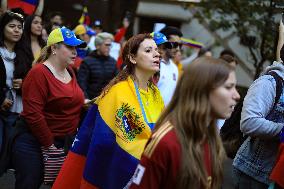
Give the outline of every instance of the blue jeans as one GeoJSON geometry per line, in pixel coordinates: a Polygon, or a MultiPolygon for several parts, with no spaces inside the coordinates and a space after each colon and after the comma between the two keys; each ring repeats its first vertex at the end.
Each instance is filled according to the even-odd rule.
{"type": "Polygon", "coordinates": [[[240,171],[234,167],[233,168],[233,173],[234,189],[268,189],[268,185],[265,184],[258,181],[251,177],[240,171]]]}
{"type": "Polygon", "coordinates": [[[3,138],[8,136],[5,136],[6,133],[6,135],[11,132],[8,131],[11,130],[13,125],[14,125],[16,121],[19,116],[19,114],[18,113],[8,112],[0,112],[0,152],[1,152],[3,145],[3,138]],[[6,131],[4,129],[5,127],[6,131]]]}
{"type": "Polygon", "coordinates": [[[22,134],[17,137],[13,146],[12,153],[12,163],[15,170],[15,179],[16,177],[15,189],[39,189],[43,181],[43,171],[44,169],[42,155],[40,145],[36,138],[31,134],[31,133],[27,132],[22,134]]]}

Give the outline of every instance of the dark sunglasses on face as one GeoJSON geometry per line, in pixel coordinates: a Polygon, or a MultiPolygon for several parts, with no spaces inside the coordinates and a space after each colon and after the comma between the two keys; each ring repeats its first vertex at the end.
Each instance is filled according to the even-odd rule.
{"type": "Polygon", "coordinates": [[[182,43],[174,42],[165,42],[164,44],[165,48],[170,49],[177,48],[177,47],[181,48],[182,47],[182,43]]]}
{"type": "Polygon", "coordinates": [[[106,45],[104,46],[110,47],[113,45],[111,43],[107,43],[103,45],[106,45]]]}

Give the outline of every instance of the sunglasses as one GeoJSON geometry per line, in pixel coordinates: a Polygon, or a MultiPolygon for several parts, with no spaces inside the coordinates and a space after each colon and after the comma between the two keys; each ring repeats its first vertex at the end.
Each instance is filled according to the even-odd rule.
{"type": "Polygon", "coordinates": [[[174,42],[165,42],[164,44],[165,48],[169,49],[178,48],[178,47],[181,48],[183,44],[182,43],[174,42]]]}

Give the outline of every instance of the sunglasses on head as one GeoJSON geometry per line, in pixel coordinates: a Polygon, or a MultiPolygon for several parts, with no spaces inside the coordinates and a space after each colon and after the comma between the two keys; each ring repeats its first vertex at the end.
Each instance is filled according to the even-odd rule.
{"type": "Polygon", "coordinates": [[[182,47],[182,43],[174,42],[165,42],[164,44],[165,48],[169,49],[178,48],[178,47],[181,48],[182,47]]]}
{"type": "Polygon", "coordinates": [[[21,14],[10,11],[7,11],[7,14],[10,16],[16,16],[20,18],[20,19],[24,19],[23,15],[21,14]]]}

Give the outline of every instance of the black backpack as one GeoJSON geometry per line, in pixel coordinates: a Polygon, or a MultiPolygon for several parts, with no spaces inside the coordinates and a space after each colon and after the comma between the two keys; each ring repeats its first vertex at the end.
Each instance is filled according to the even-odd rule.
{"type": "MultiPolygon", "coordinates": [[[[231,115],[225,122],[220,131],[220,135],[227,155],[228,157],[233,159],[235,156],[239,148],[248,136],[244,136],[240,129],[240,122],[243,103],[244,98],[243,100],[242,98],[235,107],[234,110],[231,115]]],[[[283,81],[281,77],[277,74],[272,71],[267,74],[268,75],[272,75],[276,82],[276,94],[274,104],[275,107],[278,102],[282,92],[283,81]]]]}

